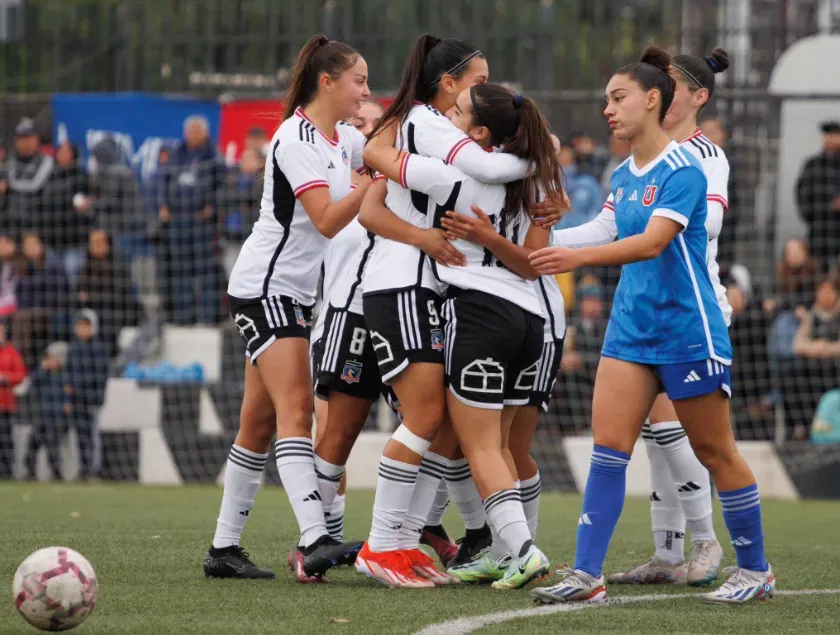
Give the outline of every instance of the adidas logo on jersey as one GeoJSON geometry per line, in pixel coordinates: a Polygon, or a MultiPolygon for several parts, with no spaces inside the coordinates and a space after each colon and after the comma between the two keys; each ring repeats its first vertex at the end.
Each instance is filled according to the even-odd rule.
{"type": "Polygon", "coordinates": [[[634,190],[628,200],[631,201],[637,201],[638,199],[637,191],[634,190]]]}
{"type": "Polygon", "coordinates": [[[330,161],[327,167],[329,168],[327,169],[335,169],[335,166],[333,162],[331,161],[330,161]]]}
{"type": "Polygon", "coordinates": [[[698,381],[702,380],[701,379],[701,377],[695,372],[697,371],[692,370],[686,378],[685,377],[684,383],[688,383],[698,381]]]}

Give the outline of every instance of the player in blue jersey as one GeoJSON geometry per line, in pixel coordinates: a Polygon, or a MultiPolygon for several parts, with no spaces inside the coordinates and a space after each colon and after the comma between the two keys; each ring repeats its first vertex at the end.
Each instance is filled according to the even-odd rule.
{"type": "Polygon", "coordinates": [[[706,265],[707,232],[705,228],[707,180],[698,161],[667,136],[661,124],[674,98],[675,82],[669,74],[671,58],[664,50],[650,46],[639,62],[625,66],[614,75],[607,86],[605,114],[617,138],[630,140],[633,155],[613,173],[612,186],[619,240],[607,245],[577,249],[557,247],[540,250],[530,257],[540,274],[556,274],[587,266],[623,265],[595,383],[592,424],[595,445],[578,526],[575,569],[558,585],[534,590],[533,597],[540,602],[599,602],[607,595],[601,568],[624,502],[627,464],[643,424],[658,394],[664,391],[672,401],[695,452],[711,474],[721,500],[724,517],[739,563],[722,588],[703,596],[708,601],[739,604],[773,595],[776,581],[764,555],[759,496],[755,478],[735,445],[729,413],[731,347],[724,317],[718,305],[706,265]]]}

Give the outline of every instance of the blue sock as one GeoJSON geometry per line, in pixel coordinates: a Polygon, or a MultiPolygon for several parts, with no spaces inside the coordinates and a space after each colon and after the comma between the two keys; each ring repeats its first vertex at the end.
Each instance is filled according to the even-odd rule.
{"type": "Polygon", "coordinates": [[[755,484],[728,492],[718,491],[723,510],[723,516],[731,537],[731,542],[736,552],[738,567],[753,571],[767,571],[768,566],[764,553],[764,539],[762,528],[759,492],[757,485],[755,484]]]}
{"type": "Polygon", "coordinates": [[[582,513],[578,521],[575,569],[584,571],[596,578],[601,575],[603,564],[612,535],[622,512],[626,486],[626,469],[630,459],[630,455],[602,446],[594,445],[590,469],[584,495],[582,513]]]}

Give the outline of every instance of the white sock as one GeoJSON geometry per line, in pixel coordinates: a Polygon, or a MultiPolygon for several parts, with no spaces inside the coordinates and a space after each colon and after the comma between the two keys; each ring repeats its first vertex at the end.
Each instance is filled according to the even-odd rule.
{"type": "Polygon", "coordinates": [[[489,526],[491,534],[491,543],[488,549],[488,554],[492,560],[497,561],[503,556],[508,553],[508,548],[495,528],[491,523],[489,526]]]}
{"type": "Polygon", "coordinates": [[[345,467],[332,464],[325,461],[316,454],[314,458],[314,466],[315,472],[318,482],[318,488],[321,496],[323,509],[326,510],[330,509],[340,487],[342,478],[345,472],[345,467]]]}
{"type": "Polygon", "coordinates": [[[409,550],[419,548],[419,541],[431,508],[437,495],[439,484],[443,479],[449,464],[449,460],[437,454],[427,451],[421,463],[407,514],[400,530],[402,546],[399,548],[409,550]]]}
{"type": "Polygon", "coordinates": [[[688,439],[678,421],[651,425],[651,428],[657,443],[662,449],[677,489],[677,495],[690,532],[692,541],[707,540],[716,540],[712,517],[713,512],[710,479],[710,475],[693,452],[688,439]]]}
{"type": "Polygon", "coordinates": [[[380,460],[378,478],[373,511],[373,519],[368,544],[370,549],[375,552],[392,551],[401,549],[401,539],[400,528],[406,519],[419,470],[419,466],[401,462],[383,456],[380,460]]]}
{"type": "Polygon", "coordinates": [[[426,523],[427,525],[434,526],[441,525],[443,517],[449,505],[450,499],[449,490],[445,478],[440,481],[435,499],[430,510],[426,523]]]}
{"type": "Polygon", "coordinates": [[[277,469],[299,525],[301,534],[301,544],[307,548],[324,535],[328,535],[314,464],[314,455],[312,439],[304,437],[279,439],[275,443],[275,449],[277,469]]]}
{"type": "Polygon", "coordinates": [[[346,501],[344,494],[335,496],[333,503],[325,514],[326,527],[332,538],[343,543],[344,531],[344,517],[346,501]]]}
{"type": "Polygon", "coordinates": [[[679,501],[671,472],[662,447],[658,445],[649,426],[645,424],[642,432],[648,456],[651,470],[651,487],[650,506],[655,552],[658,557],[672,564],[678,564],[684,561],[684,549],[685,519],[679,501]]]}
{"type": "Polygon", "coordinates": [[[467,459],[461,459],[450,462],[450,466],[446,476],[447,485],[451,496],[467,529],[481,529],[487,522],[484,505],[473,480],[467,459]]]}
{"type": "Polygon", "coordinates": [[[492,494],[485,500],[485,511],[490,526],[495,528],[507,551],[515,558],[519,556],[523,545],[531,540],[530,534],[526,520],[519,493],[516,489],[499,490],[492,494]]]}
{"type": "Polygon", "coordinates": [[[538,522],[541,487],[541,478],[538,470],[537,473],[531,478],[521,481],[520,489],[523,507],[532,539],[536,540],[536,535],[538,522]]]}
{"type": "Polygon", "coordinates": [[[269,454],[256,453],[236,445],[232,445],[225,469],[223,498],[212,545],[217,549],[239,544],[241,535],[260,484],[260,478],[269,454]]]}

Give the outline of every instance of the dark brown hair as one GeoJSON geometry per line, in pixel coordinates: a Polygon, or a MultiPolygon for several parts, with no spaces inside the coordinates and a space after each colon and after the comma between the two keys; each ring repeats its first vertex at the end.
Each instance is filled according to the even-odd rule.
{"type": "Polygon", "coordinates": [[[473,106],[473,124],[487,127],[491,134],[491,143],[495,146],[504,144],[504,152],[532,162],[536,167],[535,173],[527,178],[506,184],[506,198],[503,212],[506,216],[518,213],[523,208],[527,211],[540,200],[541,190],[547,198],[560,207],[564,205],[561,167],[557,159],[548,124],[533,100],[521,96],[498,84],[481,84],[471,87],[470,94],[473,106]]]}
{"type": "Polygon", "coordinates": [[[655,89],[660,92],[661,98],[659,117],[659,122],[662,122],[673,101],[676,86],[674,79],[668,74],[671,67],[672,59],[669,53],[660,47],[649,45],[645,51],[639,61],[626,65],[617,71],[616,75],[626,75],[632,78],[645,92],[655,89]]]}
{"type": "Polygon", "coordinates": [[[359,55],[357,51],[348,45],[337,41],[330,41],[325,35],[315,35],[308,40],[298,55],[292,74],[291,80],[284,96],[284,121],[293,115],[295,110],[299,107],[305,107],[316,95],[320,76],[323,72],[335,80],[345,71],[353,66],[358,59],[359,55]]]}
{"type": "Polygon", "coordinates": [[[484,58],[483,54],[473,45],[453,38],[439,38],[428,33],[419,36],[406,62],[398,90],[393,101],[371,133],[370,139],[394,121],[402,122],[412,109],[415,101],[426,103],[436,95],[441,79],[447,74],[457,80],[463,76],[473,58],[484,58]]]}
{"type": "Polygon", "coordinates": [[[710,100],[715,91],[715,74],[724,72],[730,65],[729,56],[726,50],[717,47],[708,56],[702,57],[682,54],[674,57],[672,63],[673,68],[679,72],[684,77],[690,91],[694,93],[702,88],[707,88],[710,100]]]}

